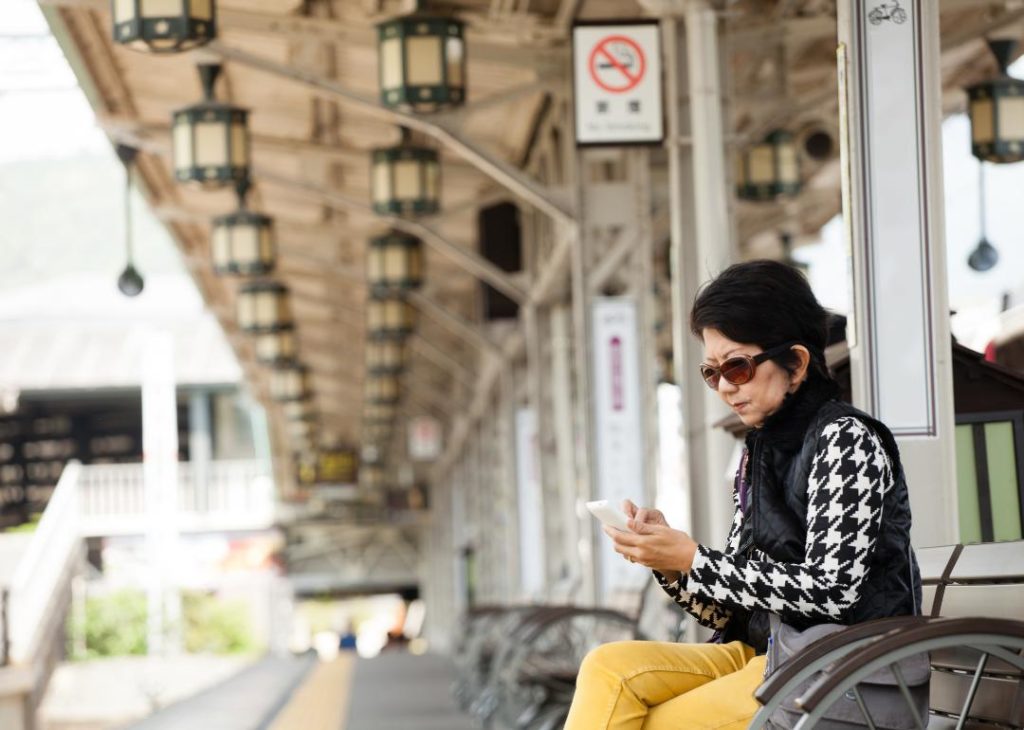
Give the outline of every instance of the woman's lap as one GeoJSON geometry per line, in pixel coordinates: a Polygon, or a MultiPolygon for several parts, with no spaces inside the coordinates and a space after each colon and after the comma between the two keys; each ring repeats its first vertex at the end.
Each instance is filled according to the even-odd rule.
{"type": "Polygon", "coordinates": [[[747,665],[738,671],[728,674],[651,708],[642,730],[738,730],[747,728],[751,719],[761,707],[752,695],[763,680],[765,656],[758,656],[749,661],[747,665]]]}
{"type": "MultiPolygon", "coordinates": [[[[667,709],[658,713],[657,725],[651,724],[654,713],[662,705],[673,705],[693,693],[705,694],[716,709],[721,704],[714,701],[714,686],[733,675],[742,675],[747,682],[752,681],[745,669],[754,657],[754,650],[738,641],[725,644],[687,644],[635,641],[610,643],[597,648],[588,655],[581,668],[572,709],[566,726],[566,730],[648,730],[674,728],[718,727],[736,717],[735,713],[724,716],[718,725],[689,724],[703,716],[694,714],[693,705],[681,705],[682,718],[674,720],[676,713],[667,709]]],[[[734,679],[725,690],[732,695],[732,705],[740,706],[735,694],[741,687],[734,679]]],[[[760,672],[756,672],[757,678],[746,693],[750,696],[760,681],[760,672]]],[[[717,715],[708,714],[709,722],[718,722],[717,715]]]]}

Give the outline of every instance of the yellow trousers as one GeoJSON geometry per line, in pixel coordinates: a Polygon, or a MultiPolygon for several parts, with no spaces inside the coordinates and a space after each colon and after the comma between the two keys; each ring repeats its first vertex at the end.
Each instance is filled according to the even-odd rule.
{"type": "Polygon", "coordinates": [[[752,648],[739,641],[723,644],[684,644],[642,641],[624,641],[605,644],[591,651],[585,658],[578,675],[575,693],[565,730],[738,730],[746,728],[760,706],[752,696],[763,680],[765,656],[756,656],[752,648]]]}

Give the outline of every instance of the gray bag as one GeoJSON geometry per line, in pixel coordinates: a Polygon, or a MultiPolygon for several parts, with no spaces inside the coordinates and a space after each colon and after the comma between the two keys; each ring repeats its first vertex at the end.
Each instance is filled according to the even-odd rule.
{"type": "MultiPolygon", "coordinates": [[[[878,730],[912,730],[917,726],[892,672],[888,667],[884,667],[863,680],[857,687],[878,730]]],[[[802,631],[783,622],[779,616],[770,614],[771,632],[767,655],[766,676],[806,647],[825,636],[848,627],[835,624],[819,624],[802,631]]],[[[908,686],[919,716],[927,723],[929,708],[929,683],[931,671],[929,655],[925,652],[900,660],[897,664],[908,686]]],[[[822,720],[815,725],[816,730],[849,730],[868,727],[852,692],[848,691],[827,710],[822,720]]],[[[769,727],[781,730],[791,730],[803,715],[795,702],[821,677],[821,672],[816,672],[787,696],[769,720],[769,727]]]]}

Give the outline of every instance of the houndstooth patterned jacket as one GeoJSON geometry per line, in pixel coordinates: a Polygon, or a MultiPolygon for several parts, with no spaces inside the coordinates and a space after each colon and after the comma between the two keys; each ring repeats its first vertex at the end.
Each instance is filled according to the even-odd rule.
{"type": "Polygon", "coordinates": [[[655,570],[655,577],[670,596],[702,625],[717,630],[725,629],[735,607],[800,616],[817,621],[839,621],[843,612],[859,600],[870,557],[878,539],[884,495],[895,485],[892,467],[880,441],[859,419],[843,416],[825,426],[817,445],[808,481],[805,559],[800,563],[776,563],[754,548],[749,555],[737,555],[744,519],[737,489],[733,493],[735,514],[724,552],[699,545],[690,572],[671,584],[655,570]]]}

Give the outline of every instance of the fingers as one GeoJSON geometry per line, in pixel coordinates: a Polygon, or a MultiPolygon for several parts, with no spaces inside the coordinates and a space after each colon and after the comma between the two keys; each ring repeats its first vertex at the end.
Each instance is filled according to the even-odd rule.
{"type": "Polygon", "coordinates": [[[621,508],[624,514],[629,518],[635,518],[638,511],[637,507],[631,500],[627,499],[622,502],[621,508]]]}

